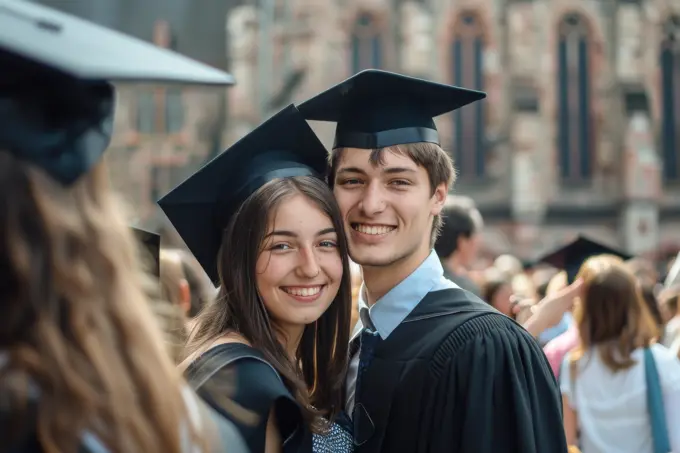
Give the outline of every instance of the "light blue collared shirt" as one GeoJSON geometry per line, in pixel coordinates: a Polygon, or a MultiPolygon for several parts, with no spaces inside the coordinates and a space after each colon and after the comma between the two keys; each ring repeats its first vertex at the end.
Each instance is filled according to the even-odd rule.
{"type": "MultiPolygon", "coordinates": [[[[364,329],[366,325],[373,325],[377,333],[384,341],[402,323],[428,293],[445,289],[460,288],[456,284],[444,277],[444,271],[440,259],[433,249],[423,263],[412,273],[370,307],[366,302],[364,285],[362,284],[358,302],[360,317],[353,331],[352,339],[356,338],[364,329]],[[369,320],[365,319],[368,314],[369,320]]],[[[347,399],[346,406],[347,412],[351,415],[353,409],[359,361],[359,352],[351,358],[346,381],[347,399]]]]}

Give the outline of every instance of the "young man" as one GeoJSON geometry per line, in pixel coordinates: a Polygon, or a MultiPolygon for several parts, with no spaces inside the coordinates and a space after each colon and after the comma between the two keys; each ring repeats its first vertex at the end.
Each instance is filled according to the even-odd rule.
{"type": "Polygon", "coordinates": [[[444,270],[444,276],[462,288],[467,290],[479,297],[481,293],[480,288],[467,274],[471,266],[477,257],[480,239],[480,232],[483,226],[483,220],[481,214],[470,200],[458,198],[449,199],[441,214],[443,222],[441,231],[436,240],[434,248],[441,260],[444,270]]]}
{"type": "Polygon", "coordinates": [[[454,178],[450,157],[441,149],[433,117],[485,98],[485,93],[443,85],[372,69],[357,75],[298,106],[308,120],[337,121],[329,178],[345,220],[352,259],[363,267],[364,285],[360,298],[360,319],[349,350],[352,356],[347,385],[347,409],[353,419],[357,452],[465,452],[469,453],[506,452],[566,452],[559,390],[546,360],[534,339],[513,321],[495,311],[473,295],[443,277],[441,262],[432,248],[442,221],[439,216],[454,178]]]}

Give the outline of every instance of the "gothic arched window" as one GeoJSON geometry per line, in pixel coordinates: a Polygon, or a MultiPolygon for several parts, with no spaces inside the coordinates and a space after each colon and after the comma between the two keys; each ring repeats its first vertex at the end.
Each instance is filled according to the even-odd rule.
{"type": "Polygon", "coordinates": [[[559,27],[557,76],[558,80],[558,152],[561,177],[566,180],[577,181],[588,179],[592,173],[592,162],[594,154],[594,139],[591,91],[591,54],[592,42],[588,24],[582,16],[574,13],[566,15],[560,22],[559,27]]]}
{"type": "MultiPolygon", "coordinates": [[[[485,36],[483,26],[478,16],[473,13],[463,13],[456,22],[451,50],[452,72],[453,84],[461,87],[483,91],[485,87],[484,66],[484,54],[485,36]]],[[[460,110],[453,112],[453,124],[454,132],[453,153],[454,163],[461,179],[474,179],[484,176],[486,160],[485,151],[486,131],[484,102],[477,102],[460,110]]]]}
{"type": "Polygon", "coordinates": [[[352,73],[355,74],[363,70],[371,68],[379,69],[383,67],[383,43],[381,30],[373,16],[367,13],[363,13],[358,16],[354,24],[351,37],[352,53],[352,73]]]}
{"type": "Polygon", "coordinates": [[[665,23],[663,40],[661,46],[660,58],[662,94],[661,98],[662,108],[662,119],[661,140],[664,174],[665,180],[677,180],[680,175],[680,161],[678,157],[680,144],[680,17],[674,17],[665,23]]]}

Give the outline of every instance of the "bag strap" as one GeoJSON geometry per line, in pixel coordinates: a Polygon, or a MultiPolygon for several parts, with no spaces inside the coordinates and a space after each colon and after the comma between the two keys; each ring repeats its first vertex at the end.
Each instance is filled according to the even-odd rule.
{"type": "Polygon", "coordinates": [[[205,353],[211,355],[202,361],[198,360],[193,363],[198,365],[189,368],[186,377],[189,384],[194,391],[198,391],[206,382],[222,369],[230,365],[239,360],[248,359],[258,360],[271,368],[279,379],[283,382],[275,368],[260,355],[257,351],[247,350],[240,348],[236,349],[232,348],[221,348],[213,351],[210,350],[205,353]]]}
{"type": "Polygon", "coordinates": [[[647,393],[647,405],[651,423],[654,453],[668,453],[671,451],[664,408],[663,394],[657,369],[653,355],[650,348],[644,348],[644,360],[645,374],[647,393]]]}

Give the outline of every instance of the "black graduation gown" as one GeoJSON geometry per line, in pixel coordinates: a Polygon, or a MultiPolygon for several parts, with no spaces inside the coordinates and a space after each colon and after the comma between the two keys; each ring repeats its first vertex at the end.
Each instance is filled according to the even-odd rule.
{"type": "Polygon", "coordinates": [[[448,289],[429,293],[399,327],[384,341],[378,339],[367,366],[360,368],[353,417],[357,452],[439,453],[444,452],[471,453],[566,453],[567,449],[562,420],[562,406],[558,386],[542,351],[534,338],[520,326],[470,293],[461,289],[448,289]]]}

